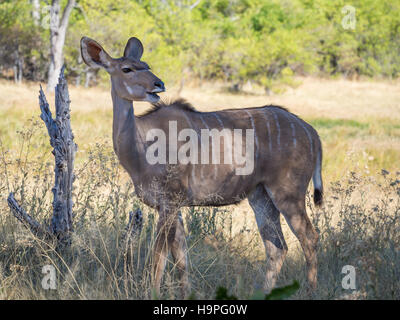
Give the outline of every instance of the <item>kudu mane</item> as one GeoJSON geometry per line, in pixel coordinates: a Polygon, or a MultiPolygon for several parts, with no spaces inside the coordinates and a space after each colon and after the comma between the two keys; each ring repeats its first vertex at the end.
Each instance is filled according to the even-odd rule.
{"type": "Polygon", "coordinates": [[[183,98],[179,98],[179,99],[169,101],[161,100],[157,103],[153,104],[151,108],[144,113],[140,115],[137,116],[137,118],[142,118],[154,113],[162,109],[163,108],[173,108],[191,112],[201,112],[197,110],[192,106],[192,105],[184,99],[183,98]]]}
{"type": "MultiPolygon", "coordinates": [[[[149,115],[157,112],[164,108],[173,108],[179,110],[196,113],[206,113],[208,112],[203,112],[196,109],[193,105],[183,98],[177,98],[179,99],[167,101],[165,100],[160,100],[158,103],[152,104],[152,107],[141,115],[135,116],[138,118],[143,118],[149,115]]],[[[291,112],[287,108],[276,105],[271,104],[267,105],[254,107],[250,107],[237,109],[233,108],[223,109],[216,111],[212,112],[225,111],[232,111],[249,110],[265,108],[278,108],[287,112],[291,112]]],[[[298,116],[292,113],[296,117],[298,116]]]]}

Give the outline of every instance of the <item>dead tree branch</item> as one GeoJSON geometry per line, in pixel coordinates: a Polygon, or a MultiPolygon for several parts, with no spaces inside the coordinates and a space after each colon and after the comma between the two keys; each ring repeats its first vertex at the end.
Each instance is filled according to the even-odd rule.
{"type": "Polygon", "coordinates": [[[7,200],[9,206],[13,214],[20,222],[24,224],[25,227],[29,228],[32,232],[35,235],[48,237],[50,235],[50,231],[48,228],[44,227],[41,225],[27,213],[26,212],[18,203],[15,199],[13,193],[11,192],[7,200]]]}
{"type": "Polygon", "coordinates": [[[8,203],[15,217],[31,230],[35,234],[41,233],[50,235],[57,238],[59,243],[70,244],[70,235],[73,230],[72,195],[72,188],[74,177],[73,173],[75,154],[77,150],[77,145],[73,142],[74,137],[72,133],[70,122],[70,103],[67,82],[64,76],[64,66],[60,73],[58,84],[56,87],[55,100],[56,117],[53,120],[49,105],[41,86],[40,88],[39,101],[41,112],[41,119],[45,122],[50,138],[50,143],[53,148],[52,152],[55,157],[55,184],[53,188],[53,215],[50,227],[43,227],[21,208],[11,192],[8,199],[8,203]]]}

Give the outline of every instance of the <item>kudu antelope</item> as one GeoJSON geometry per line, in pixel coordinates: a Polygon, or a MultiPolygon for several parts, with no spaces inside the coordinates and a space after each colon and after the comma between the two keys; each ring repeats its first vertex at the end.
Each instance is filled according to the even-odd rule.
{"type": "MultiPolygon", "coordinates": [[[[315,288],[317,281],[317,259],[316,252],[318,237],[307,215],[305,205],[306,190],[312,176],[314,187],[314,201],[318,206],[322,201],[322,189],[321,168],[322,154],[321,143],[317,133],[310,125],[285,109],[277,106],[268,106],[240,109],[231,109],[214,112],[198,112],[182,99],[169,104],[160,103],[157,93],[165,91],[163,82],[151,72],[148,65],[142,61],[143,47],[138,38],[130,38],[125,48],[123,57],[117,59],[111,58],[97,42],[84,36],[81,41],[81,52],[84,61],[91,67],[103,67],[110,75],[113,106],[113,145],[120,162],[132,178],[138,197],[146,204],[158,210],[159,216],[154,252],[153,284],[158,294],[169,250],[178,268],[183,293],[189,289],[184,225],[178,211],[181,206],[218,206],[236,203],[246,197],[255,214],[257,224],[266,250],[267,266],[265,289],[269,290],[274,286],[287,252],[287,246],[281,230],[280,212],[300,242],[305,255],[308,271],[308,280],[311,288],[315,288]],[[213,129],[233,131],[237,129],[253,129],[254,147],[254,170],[246,175],[235,174],[238,163],[228,164],[203,163],[150,164],[145,155],[149,145],[146,136],[153,129],[159,129],[166,133],[167,155],[174,138],[169,132],[169,125],[175,121],[178,133],[184,129],[193,129],[197,134],[196,139],[200,139],[201,129],[213,129]],[[141,116],[134,116],[132,101],[147,101],[155,105],[152,110],[141,116]]],[[[222,146],[228,142],[220,138],[218,145],[222,158],[227,151],[222,146]]],[[[178,147],[183,145],[186,141],[178,141],[178,147]]]]}

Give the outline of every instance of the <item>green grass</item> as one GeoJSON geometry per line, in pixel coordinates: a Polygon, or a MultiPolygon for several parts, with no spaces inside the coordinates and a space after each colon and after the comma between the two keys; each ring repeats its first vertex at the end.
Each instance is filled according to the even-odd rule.
{"type": "Polygon", "coordinates": [[[309,121],[312,126],[317,130],[324,129],[332,129],[340,127],[356,128],[362,130],[368,129],[369,127],[369,123],[363,123],[355,120],[341,119],[340,119],[318,118],[316,119],[312,119],[309,121]]]}

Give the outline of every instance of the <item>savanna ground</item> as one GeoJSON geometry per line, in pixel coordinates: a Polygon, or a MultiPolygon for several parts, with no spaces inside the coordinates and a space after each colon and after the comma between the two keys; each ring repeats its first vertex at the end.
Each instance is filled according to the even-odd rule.
{"type": "MultiPolygon", "coordinates": [[[[148,299],[153,297],[150,282],[151,250],[154,240],[156,213],[139,202],[135,197],[128,176],[118,164],[111,145],[112,104],[109,90],[105,88],[86,89],[70,87],[73,132],[79,148],[76,157],[76,175],[74,195],[75,231],[71,248],[59,254],[52,246],[31,235],[10,213],[6,201],[9,192],[13,191],[24,208],[39,221],[47,221],[51,215],[53,176],[53,159],[45,126],[39,118],[38,87],[36,83],[17,86],[9,82],[1,81],[0,89],[0,299],[148,299]],[[129,245],[123,240],[129,212],[140,207],[144,214],[144,225],[141,233],[129,245]],[[45,291],[41,286],[42,266],[53,263],[57,270],[57,289],[45,291]]],[[[193,85],[184,88],[181,95],[202,111],[236,107],[259,106],[271,103],[284,106],[313,125],[319,132],[324,148],[323,175],[325,190],[325,205],[320,209],[313,206],[310,193],[307,199],[308,212],[320,235],[318,288],[312,299],[400,299],[400,83],[385,81],[358,81],[299,78],[297,87],[269,96],[249,86],[240,94],[231,94],[220,84],[193,85]],[[343,290],[341,283],[344,276],[341,272],[344,265],[353,265],[356,270],[356,290],[343,290]]],[[[213,299],[218,286],[227,287],[229,292],[243,299],[249,298],[262,286],[265,272],[264,251],[251,209],[245,200],[240,205],[220,208],[202,208],[186,209],[182,212],[188,233],[189,269],[193,298],[213,299]]],[[[289,252],[278,281],[278,286],[289,284],[295,279],[300,282],[300,289],[292,298],[307,299],[305,261],[299,245],[282,219],[289,252]]],[[[175,299],[179,292],[174,264],[168,262],[162,288],[162,298],[175,299]]],[[[150,105],[143,103],[135,103],[135,114],[141,114],[150,105]]],[[[173,98],[177,91],[173,88],[163,96],[173,98]]],[[[54,107],[54,96],[47,95],[50,105],[54,107]]]]}

